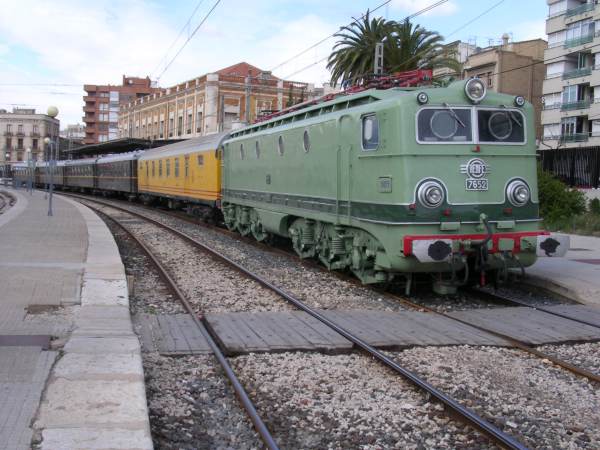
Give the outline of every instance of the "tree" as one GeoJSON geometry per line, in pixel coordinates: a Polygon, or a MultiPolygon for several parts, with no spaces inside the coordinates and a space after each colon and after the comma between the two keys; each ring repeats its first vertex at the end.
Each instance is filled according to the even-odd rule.
{"type": "Polygon", "coordinates": [[[331,72],[333,85],[338,82],[356,84],[362,80],[366,75],[373,72],[375,45],[385,39],[384,55],[388,55],[392,45],[395,22],[379,18],[370,19],[368,10],[361,21],[354,21],[351,25],[342,27],[334,36],[340,39],[333,48],[333,53],[329,56],[327,67],[331,72]]]}
{"type": "Polygon", "coordinates": [[[445,54],[442,43],[443,39],[439,33],[427,30],[419,25],[414,25],[407,19],[400,23],[379,18],[370,18],[368,10],[361,21],[355,21],[350,25],[344,27],[335,35],[338,39],[329,58],[327,68],[332,72],[332,83],[353,84],[360,84],[366,76],[372,74],[373,68],[375,47],[378,42],[384,41],[384,71],[390,73],[420,69],[431,69],[439,67],[447,67],[456,71],[460,72],[460,65],[456,59],[445,54]]]}

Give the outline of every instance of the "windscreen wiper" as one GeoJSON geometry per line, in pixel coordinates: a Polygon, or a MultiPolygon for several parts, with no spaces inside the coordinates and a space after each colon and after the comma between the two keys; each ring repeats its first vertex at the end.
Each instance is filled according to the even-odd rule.
{"type": "Polygon", "coordinates": [[[502,108],[506,109],[510,117],[518,126],[522,128],[523,126],[522,124],[513,112],[505,105],[501,105],[502,108]]]}
{"type": "Polygon", "coordinates": [[[443,105],[450,113],[455,120],[464,128],[466,128],[466,126],[461,120],[458,116],[456,112],[452,109],[448,103],[443,103],[443,105]]]}

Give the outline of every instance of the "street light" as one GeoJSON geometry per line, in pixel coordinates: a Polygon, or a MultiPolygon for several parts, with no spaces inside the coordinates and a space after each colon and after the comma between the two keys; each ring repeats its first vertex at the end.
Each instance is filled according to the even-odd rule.
{"type": "Polygon", "coordinates": [[[28,177],[28,181],[27,188],[30,193],[31,196],[33,192],[33,178],[32,167],[31,152],[31,148],[28,147],[26,150],[27,158],[28,177]]]}
{"type": "MultiPolygon", "coordinates": [[[[54,167],[56,166],[57,148],[57,142],[54,141],[47,137],[44,140],[45,144],[49,146],[49,158],[48,165],[50,173],[49,196],[49,203],[48,216],[53,216],[52,207],[52,200],[54,184],[53,176],[54,172],[54,167]],[[54,155],[52,149],[54,146],[54,155]]],[[[54,106],[50,106],[47,111],[47,115],[54,119],[58,114],[58,108],[54,106]]]]}

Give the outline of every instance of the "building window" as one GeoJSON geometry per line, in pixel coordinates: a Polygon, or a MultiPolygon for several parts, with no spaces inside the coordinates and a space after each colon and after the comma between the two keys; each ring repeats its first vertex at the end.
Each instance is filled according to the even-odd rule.
{"type": "Polygon", "coordinates": [[[187,134],[191,134],[192,132],[192,115],[190,112],[188,115],[187,121],[188,119],[187,128],[187,134]]]}
{"type": "Polygon", "coordinates": [[[7,124],[6,129],[7,133],[11,133],[12,131],[12,124],[7,124]]]}
{"type": "Polygon", "coordinates": [[[202,132],[202,112],[198,111],[200,112],[197,112],[196,126],[196,130],[198,133],[202,132]]]}
{"type": "Polygon", "coordinates": [[[33,139],[32,142],[32,148],[35,150],[39,149],[38,148],[38,139],[33,139]]]}
{"type": "Polygon", "coordinates": [[[162,120],[160,121],[159,132],[159,137],[162,139],[164,136],[164,120],[162,120]]]}
{"type": "Polygon", "coordinates": [[[487,86],[490,88],[494,87],[493,86],[492,72],[488,72],[487,75],[487,86]]]}
{"type": "Polygon", "coordinates": [[[39,132],[38,127],[39,126],[34,124],[33,127],[33,132],[34,134],[38,134],[39,132]]]}
{"type": "Polygon", "coordinates": [[[168,133],[169,137],[171,137],[173,136],[174,120],[175,119],[171,118],[169,120],[169,128],[168,133]]]}
{"type": "Polygon", "coordinates": [[[8,137],[6,139],[6,147],[8,148],[12,148],[12,138],[8,137]]]}
{"type": "Polygon", "coordinates": [[[178,117],[177,134],[178,136],[182,136],[181,135],[183,131],[183,117],[181,116],[178,117]]]}
{"type": "Polygon", "coordinates": [[[17,141],[17,148],[19,149],[23,149],[23,139],[19,138],[17,141]]]}

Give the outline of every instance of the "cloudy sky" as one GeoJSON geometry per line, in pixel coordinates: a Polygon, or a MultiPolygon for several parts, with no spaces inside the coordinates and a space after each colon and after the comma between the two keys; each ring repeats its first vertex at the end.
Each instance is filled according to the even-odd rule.
{"type": "MultiPolygon", "coordinates": [[[[61,126],[82,121],[82,84],[119,84],[123,74],[134,76],[149,76],[164,87],[243,61],[273,72],[278,76],[320,85],[329,78],[324,62],[313,64],[328,55],[335,40],[330,39],[284,65],[285,61],[329,35],[366,11],[382,4],[384,0],[222,0],[170,66],[166,68],[184,42],[213,6],[217,0],[0,0],[0,108],[30,106],[44,112],[49,104],[60,108],[61,126]]],[[[547,7],[546,0],[449,0],[444,4],[413,20],[426,28],[437,31],[450,41],[459,39],[485,46],[508,31],[515,40],[546,38],[544,30],[547,7]],[[498,6],[469,25],[464,25],[500,1],[498,6]]],[[[435,0],[393,0],[374,14],[400,21],[407,15],[437,2],[435,0]]]]}

